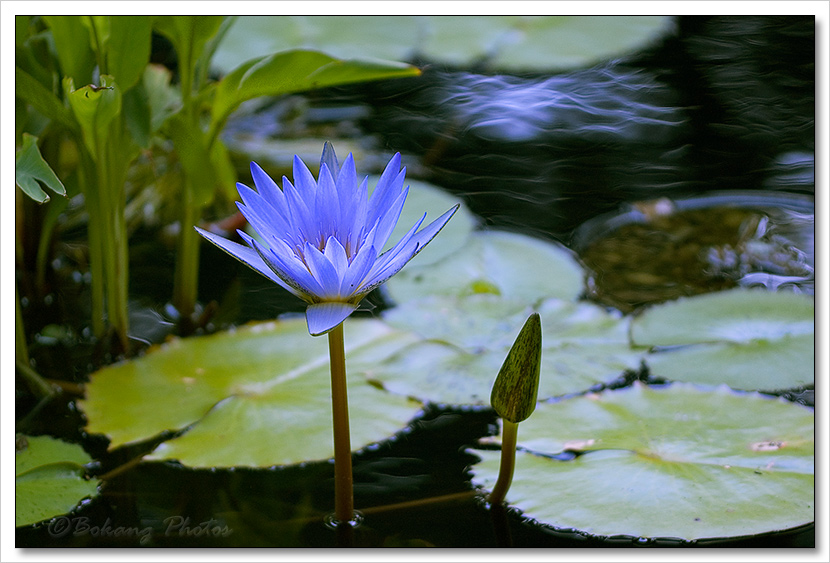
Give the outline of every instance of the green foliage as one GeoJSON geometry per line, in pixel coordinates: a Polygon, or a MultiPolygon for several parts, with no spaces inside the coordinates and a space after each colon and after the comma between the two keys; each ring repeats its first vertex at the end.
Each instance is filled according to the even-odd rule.
{"type": "Polygon", "coordinates": [[[330,86],[395,77],[415,76],[419,74],[418,69],[408,65],[375,61],[343,61],[320,52],[304,50],[293,50],[256,58],[244,63],[225,76],[218,84],[212,106],[211,137],[214,137],[232,111],[244,101],[263,96],[281,95],[330,86]]]}
{"type": "Polygon", "coordinates": [[[492,71],[551,71],[591,64],[636,50],[670,30],[673,19],[661,16],[484,16],[467,14],[456,16],[250,16],[242,16],[221,47],[215,58],[216,67],[225,72],[251,57],[296,48],[310,48],[345,57],[408,60],[419,58],[438,63],[463,66],[477,65],[492,71]]]}
{"type": "Polygon", "coordinates": [[[24,133],[22,147],[17,151],[15,164],[16,184],[31,198],[43,204],[51,198],[40,187],[41,183],[55,193],[65,196],[66,190],[63,184],[42,156],[37,145],[37,137],[24,133]]]}
{"type": "Polygon", "coordinates": [[[63,442],[47,436],[30,437],[18,435],[16,441],[17,445],[15,459],[15,500],[16,526],[28,525],[69,512],[84,498],[97,496],[99,481],[92,479],[86,480],[83,465],[92,461],[80,446],[63,442]]]}
{"type": "MultiPolygon", "coordinates": [[[[197,467],[253,466],[266,467],[328,458],[333,454],[328,356],[325,340],[309,338],[304,319],[297,318],[285,321],[252,325],[228,333],[173,341],[136,360],[110,366],[96,373],[87,387],[87,398],[79,404],[89,419],[87,431],[107,435],[113,447],[150,438],[166,430],[187,430],[183,435],[163,443],[147,459],[176,459],[184,464],[197,467]]],[[[390,396],[359,376],[417,338],[376,321],[352,320],[346,327],[346,354],[349,377],[349,403],[353,446],[358,449],[391,436],[419,412],[421,405],[405,397],[390,396]]]]}
{"type": "Polygon", "coordinates": [[[463,247],[434,264],[424,265],[417,263],[401,272],[386,283],[386,290],[394,301],[399,303],[432,295],[461,296],[488,293],[522,300],[529,304],[550,297],[574,300],[582,293],[585,274],[574,253],[560,244],[510,232],[487,230],[474,233],[464,241],[463,247]]]}
{"type": "MultiPolygon", "coordinates": [[[[662,389],[636,386],[539,405],[533,417],[522,423],[516,472],[506,501],[529,518],[551,526],[574,529],[600,536],[667,537],[689,540],[744,536],[792,528],[811,522],[814,517],[814,415],[812,410],[783,400],[735,392],[725,387],[704,390],[685,383],[662,389]],[[582,453],[574,459],[561,460],[554,457],[567,451],[582,453]]],[[[472,467],[474,485],[491,489],[498,474],[499,452],[471,450],[483,460],[472,467]]]]}
{"type": "Polygon", "coordinates": [[[814,382],[814,301],[811,296],[792,293],[739,289],[706,294],[665,303],[651,307],[632,322],[632,343],[637,346],[670,347],[656,350],[645,358],[653,375],[673,380],[712,384],[725,383],[736,389],[771,391],[809,385],[814,382]]]}

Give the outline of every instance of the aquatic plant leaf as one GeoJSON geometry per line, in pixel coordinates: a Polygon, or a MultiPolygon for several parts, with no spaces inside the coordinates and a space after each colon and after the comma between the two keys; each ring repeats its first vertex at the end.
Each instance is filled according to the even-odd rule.
{"type": "MultiPolygon", "coordinates": [[[[367,377],[376,380],[391,392],[439,403],[488,405],[493,379],[498,373],[521,327],[534,308],[525,302],[488,294],[480,294],[464,297],[432,297],[407,302],[384,313],[383,319],[395,328],[415,332],[427,340],[412,344],[367,373],[367,377]]],[[[538,396],[539,400],[585,390],[596,384],[605,383],[639,367],[643,353],[631,350],[628,344],[628,320],[592,304],[550,299],[540,303],[535,309],[541,316],[543,348],[538,396]]]]}
{"type": "Polygon", "coordinates": [[[91,154],[97,157],[106,145],[113,140],[110,137],[110,125],[119,115],[121,111],[122,99],[121,90],[111,75],[101,75],[101,86],[87,85],[75,89],[74,81],[70,78],[64,79],[63,84],[65,92],[74,115],[81,128],[85,145],[91,154]]]}
{"type": "Polygon", "coordinates": [[[401,60],[421,59],[458,66],[476,65],[489,69],[512,70],[552,70],[587,65],[640,48],[671,28],[671,18],[648,16],[523,16],[509,15],[487,16],[351,16],[348,25],[342,25],[342,16],[241,16],[219,48],[213,62],[219,71],[228,72],[249,57],[298,47],[318,49],[339,57],[366,57],[401,60]]]}
{"type": "Polygon", "coordinates": [[[110,32],[106,47],[107,71],[118,81],[121,88],[126,91],[136,84],[144,72],[150,58],[151,40],[151,16],[132,15],[134,16],[109,16],[109,22],[110,32]]]}
{"type": "Polygon", "coordinates": [[[738,289],[696,296],[653,306],[633,320],[631,336],[635,346],[673,346],[668,349],[654,351],[645,358],[653,375],[673,380],[715,384],[725,383],[734,388],[748,390],[780,390],[812,384],[814,380],[814,302],[811,296],[793,293],[738,289]]]}
{"type": "Polygon", "coordinates": [[[90,45],[90,35],[88,26],[84,24],[83,18],[75,15],[43,15],[42,18],[49,28],[55,44],[55,49],[63,77],[70,77],[76,84],[83,84],[91,81],[93,70],[96,65],[95,56],[90,45]]]}
{"type": "Polygon", "coordinates": [[[565,69],[589,65],[613,57],[618,57],[642,48],[655,41],[672,29],[673,19],[663,16],[592,16],[526,16],[521,18],[512,26],[515,30],[510,36],[505,38],[502,46],[493,57],[492,66],[520,70],[565,69]]]}
{"type": "Polygon", "coordinates": [[[15,460],[15,504],[16,526],[29,525],[56,516],[69,513],[83,498],[97,496],[99,481],[92,479],[88,480],[84,478],[85,471],[83,465],[92,461],[80,446],[64,442],[48,436],[18,436],[15,460]]]}
{"type": "Polygon", "coordinates": [[[280,52],[248,60],[225,76],[218,84],[212,105],[211,134],[212,138],[230,114],[244,101],[263,96],[275,96],[358,82],[417,75],[421,72],[415,67],[401,63],[377,60],[341,60],[318,51],[298,50],[280,52]]]}
{"type": "Polygon", "coordinates": [[[22,146],[16,153],[15,171],[16,183],[29,197],[40,203],[44,203],[50,199],[49,195],[40,187],[41,183],[52,191],[60,195],[66,195],[66,190],[63,184],[42,156],[37,145],[37,137],[24,132],[22,146]]]}
{"type": "Polygon", "coordinates": [[[463,296],[478,294],[493,294],[531,304],[546,298],[574,300],[584,291],[584,271],[572,252],[559,244],[511,232],[491,230],[474,232],[460,250],[427,267],[409,267],[386,283],[386,290],[393,301],[400,304],[432,295],[463,296]]]}
{"type": "MultiPolygon", "coordinates": [[[[814,415],[811,408],[751,393],[734,392],[725,386],[701,389],[690,384],[675,384],[659,390],[636,384],[632,387],[538,405],[534,415],[520,425],[515,475],[506,502],[541,524],[599,535],[694,540],[752,535],[793,528],[814,520],[814,415]],[[567,461],[551,457],[568,450],[583,454],[567,461]]],[[[469,450],[483,460],[471,467],[473,485],[487,489],[494,485],[499,469],[499,451],[469,450]]]]}
{"type": "MultiPolygon", "coordinates": [[[[310,338],[303,318],[250,325],[233,331],[209,336],[174,340],[155,349],[143,357],[104,368],[92,376],[85,400],[79,402],[88,419],[87,431],[107,435],[112,449],[124,444],[147,440],[167,430],[186,432],[160,445],[146,459],[177,459],[183,464],[198,467],[254,466],[264,467],[325,459],[332,455],[329,357],[325,338],[310,338]]],[[[357,449],[392,436],[420,411],[421,405],[407,398],[393,396],[369,384],[358,375],[418,338],[391,328],[379,321],[352,319],[345,326],[353,448],[357,449]]]]}

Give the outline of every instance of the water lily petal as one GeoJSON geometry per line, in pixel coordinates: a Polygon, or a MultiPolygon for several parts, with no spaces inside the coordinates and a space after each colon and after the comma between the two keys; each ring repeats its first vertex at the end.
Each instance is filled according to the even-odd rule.
{"type": "Polygon", "coordinates": [[[321,300],[338,300],[341,298],[340,291],[340,285],[341,277],[340,273],[324,254],[315,246],[307,241],[304,251],[304,256],[308,267],[313,277],[320,285],[322,289],[316,296],[321,300]]]}
{"type": "Polygon", "coordinates": [[[349,264],[349,260],[345,249],[336,237],[332,236],[327,239],[324,251],[324,255],[337,271],[342,273],[347,271],[349,264]]]}
{"type": "Polygon", "coordinates": [[[318,282],[303,265],[300,261],[292,258],[286,260],[284,255],[270,248],[264,246],[254,239],[250,239],[250,244],[269,268],[286,284],[292,288],[292,292],[303,300],[311,302],[315,295],[322,293],[322,288],[318,282]]]}
{"type": "Polygon", "coordinates": [[[364,247],[355,257],[349,266],[341,282],[341,295],[351,295],[357,297],[366,293],[361,288],[371,269],[375,263],[377,255],[377,249],[372,245],[364,247]]]}
{"type": "Polygon", "coordinates": [[[287,207],[283,193],[274,180],[255,162],[251,162],[250,169],[253,180],[257,191],[277,212],[282,212],[287,218],[287,207]]]}
{"type": "Polygon", "coordinates": [[[377,231],[376,240],[378,248],[383,248],[391,235],[399,219],[408,194],[408,186],[400,194],[379,217],[377,224],[377,231]]]}
{"type": "Polygon", "coordinates": [[[337,158],[332,144],[327,141],[324,145],[323,151],[321,157],[320,166],[321,170],[324,165],[326,165],[332,175],[334,180],[337,180],[340,170],[337,158]]]}
{"type": "Polygon", "coordinates": [[[327,166],[323,164],[319,173],[318,188],[316,193],[314,205],[315,209],[314,213],[319,225],[320,243],[323,243],[329,236],[336,235],[339,227],[342,223],[339,195],[336,189],[334,180],[327,166]]]}
{"type": "Polygon", "coordinates": [[[380,285],[398,272],[404,265],[425,248],[428,243],[435,237],[458,209],[458,204],[411,237],[405,243],[395,247],[380,257],[378,263],[368,277],[364,290],[368,292],[380,285]],[[384,260],[388,253],[389,257],[384,260]]]}
{"type": "Polygon", "coordinates": [[[294,184],[297,189],[303,198],[310,198],[312,201],[317,188],[317,183],[309,169],[299,157],[295,155],[293,161],[293,166],[294,184]]]}
{"type": "Polygon", "coordinates": [[[399,194],[403,186],[405,175],[405,169],[401,171],[400,164],[401,158],[399,153],[396,153],[389,162],[381,175],[369,201],[369,208],[367,216],[367,224],[371,225],[375,224],[380,216],[389,206],[399,194]]]}
{"type": "Polygon", "coordinates": [[[294,293],[294,289],[287,284],[274,273],[254,249],[248,247],[229,240],[223,237],[197,227],[195,228],[203,237],[233,257],[257,271],[282,287],[294,293]]]}
{"type": "Polygon", "coordinates": [[[264,239],[279,238],[284,238],[287,233],[294,232],[291,224],[287,219],[279,214],[255,192],[246,186],[240,184],[238,190],[244,203],[237,202],[237,207],[256,232],[262,235],[264,239]]]}
{"type": "Polygon", "coordinates": [[[307,322],[309,333],[313,336],[318,336],[328,332],[340,324],[357,308],[357,304],[342,302],[325,302],[310,304],[306,311],[307,322]]]}
{"type": "Polygon", "coordinates": [[[236,205],[259,236],[257,240],[239,230],[247,247],[199,229],[200,234],[233,256],[307,302],[309,330],[313,334],[323,334],[344,320],[366,294],[396,273],[438,233],[459,206],[452,209],[421,230],[423,217],[388,251],[379,256],[378,250],[384,248],[399,219],[408,194],[408,187],[404,187],[406,169],[401,167],[401,156],[396,152],[382,172],[371,198],[368,194],[368,176],[359,183],[352,153],[340,166],[332,146],[326,143],[321,157],[319,173],[316,179],[298,156],[293,159],[294,184],[283,176],[282,190],[255,162],[250,164],[256,190],[242,184],[237,185],[242,202],[236,205]]]}

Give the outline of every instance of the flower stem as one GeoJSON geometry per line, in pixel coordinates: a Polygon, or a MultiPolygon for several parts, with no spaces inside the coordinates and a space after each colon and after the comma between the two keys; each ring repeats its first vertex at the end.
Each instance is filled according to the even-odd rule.
{"type": "Polygon", "coordinates": [[[500,505],[504,500],[506,493],[510,486],[512,481],[515,465],[515,453],[517,440],[518,424],[502,418],[503,427],[502,432],[502,443],[500,467],[499,474],[495,485],[488,499],[491,506],[500,505]]]}
{"type": "Polygon", "coordinates": [[[349,424],[344,340],[343,333],[343,322],[328,333],[330,354],[334,448],[335,478],[335,517],[343,525],[354,519],[353,502],[352,467],[349,424]]]}

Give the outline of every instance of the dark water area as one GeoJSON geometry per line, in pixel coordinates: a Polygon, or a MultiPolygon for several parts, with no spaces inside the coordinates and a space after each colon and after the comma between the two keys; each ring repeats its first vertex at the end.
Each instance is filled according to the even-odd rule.
{"type": "MultiPolygon", "coordinates": [[[[459,196],[486,224],[559,240],[576,248],[578,228],[588,221],[638,202],[689,197],[722,190],[794,194],[810,201],[814,191],[815,100],[814,95],[815,25],[812,17],[687,17],[665,38],[641,52],[590,67],[548,75],[512,75],[443,67],[424,60],[422,77],[318,92],[302,98],[312,127],[346,116],[338,131],[346,131],[372,151],[399,151],[412,160],[408,176],[429,181],[459,196]]],[[[91,372],[119,359],[89,333],[89,282],[84,263],[71,249],[83,244],[84,232],[69,230],[47,274],[46,294],[20,284],[32,365],[43,376],[64,386],[64,394],[41,402],[23,388],[16,395],[18,433],[49,434],[80,445],[96,460],[89,473],[106,477],[101,494],[65,518],[16,529],[17,547],[333,547],[343,540],[323,523],[333,504],[333,466],[326,462],[271,469],[195,470],[172,463],[133,463],[156,446],[157,441],[107,452],[107,439],[84,432],[84,417],[74,404],[91,372]]],[[[396,438],[354,454],[355,500],[365,519],[350,540],[357,547],[708,547],[814,547],[815,526],[764,536],[693,544],[670,539],[603,538],[544,527],[510,511],[497,521],[470,485],[467,468],[475,459],[464,449],[496,431],[496,416],[490,409],[467,410],[431,405],[396,438]]],[[[209,245],[202,245],[199,301],[205,320],[196,335],[304,309],[298,300],[209,245]]],[[[169,306],[175,250],[158,227],[139,227],[130,238],[131,335],[138,355],[177,332],[176,312],[169,306]]],[[[280,99],[230,123],[227,134],[269,137],[286,133],[279,121],[288,101],[280,99]]],[[[387,306],[380,292],[367,297],[357,315],[370,315],[387,306]]],[[[812,389],[783,392],[784,398],[812,405],[812,389]]],[[[647,373],[627,373],[611,386],[626,386],[637,380],[653,382],[647,373]]],[[[813,250],[810,224],[799,228],[801,250],[813,250]]],[[[722,226],[733,219],[702,212],[722,226]]],[[[619,302],[595,300],[625,311],[619,302]]]]}
{"type": "Polygon", "coordinates": [[[812,17],[685,17],[677,20],[677,31],[646,51],[586,68],[549,76],[486,74],[425,64],[422,77],[356,87],[358,92],[342,92],[341,101],[360,101],[372,106],[361,126],[380,137],[382,146],[419,155],[432,182],[464,196],[473,210],[485,217],[489,224],[533,230],[543,235],[566,239],[571,231],[593,215],[615,209],[620,203],[665,196],[680,197],[712,190],[766,189],[813,193],[815,24],[812,17]]]}

